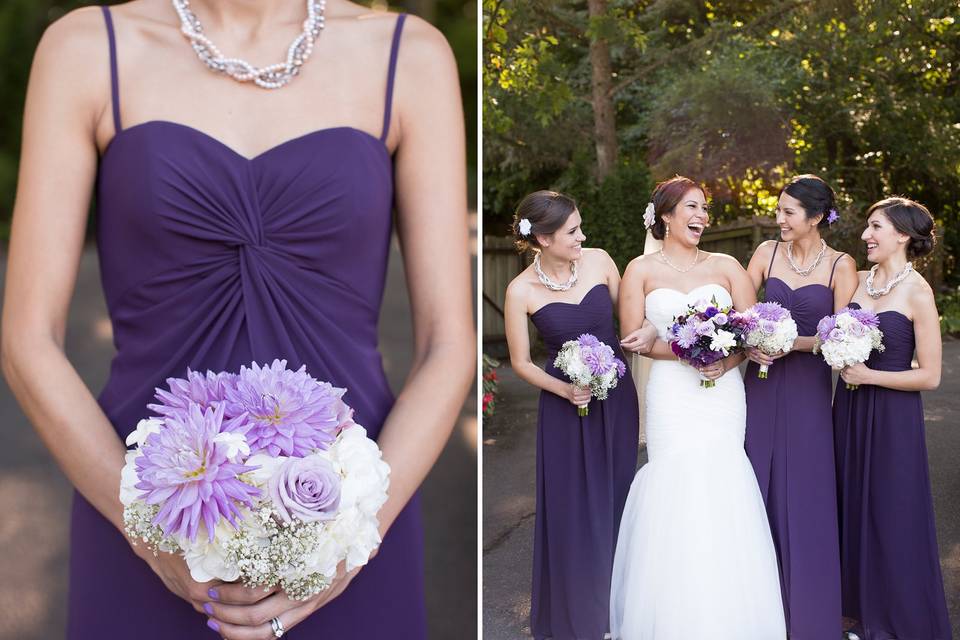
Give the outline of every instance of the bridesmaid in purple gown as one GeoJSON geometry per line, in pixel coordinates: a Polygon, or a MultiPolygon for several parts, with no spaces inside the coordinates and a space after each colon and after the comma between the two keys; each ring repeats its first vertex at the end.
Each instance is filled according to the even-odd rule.
{"type": "Polygon", "coordinates": [[[868,260],[875,264],[869,272],[860,272],[860,283],[850,305],[878,312],[885,351],[872,353],[867,362],[842,369],[841,379],[860,388],[852,391],[838,383],[833,408],[839,498],[843,613],[857,622],[851,634],[865,640],[950,640],[951,635],[938,552],[925,440],[925,428],[921,391],[939,387],[942,353],[938,313],[931,287],[908,261],[932,252],[935,239],[933,218],[924,206],[903,198],[888,198],[873,205],[868,212],[867,228],[861,236],[866,244],[868,260]],[[911,367],[915,350],[918,367],[911,367]]]}
{"type": "Polygon", "coordinates": [[[754,468],[766,507],[778,556],[785,615],[792,640],[836,639],[841,633],[839,557],[837,547],[837,515],[831,407],[832,384],[830,368],[812,351],[818,320],[847,304],[857,285],[854,259],[829,247],[820,235],[837,217],[834,192],[822,179],[808,174],[793,178],[781,191],[776,212],[782,241],[767,241],[757,249],[747,269],[756,288],[765,285],[765,301],[776,302],[792,312],[800,336],[789,354],[772,358],[752,349],[745,379],[747,407],[746,450],[754,468]],[[758,378],[759,364],[770,364],[767,380],[758,378]]]}
{"type": "Polygon", "coordinates": [[[68,638],[190,639],[279,637],[285,628],[293,638],[425,638],[426,630],[422,572],[422,532],[416,491],[451,431],[475,368],[466,223],[463,127],[453,57],[439,33],[417,18],[376,13],[342,0],[327,0],[324,33],[311,29],[322,6],[299,0],[264,0],[254,3],[196,0],[178,14],[167,0],[138,0],[112,8],[82,8],[51,26],[38,48],[28,92],[20,179],[12,233],[3,323],[4,372],[19,400],[77,490],[72,515],[68,638]],[[230,370],[277,357],[348,390],[345,399],[379,445],[392,469],[389,500],[379,513],[384,542],[371,562],[306,603],[238,585],[193,582],[180,556],[150,553],[125,539],[118,493],[125,440],[166,378],[195,370],[230,370]],[[97,238],[102,277],[117,352],[105,388],[95,399],[63,355],[64,328],[84,235],[89,196],[95,184],[98,197],[97,238]],[[414,312],[416,366],[395,402],[386,380],[377,346],[377,325],[386,272],[394,202],[414,312]],[[197,19],[224,50],[269,60],[303,30],[316,45],[290,68],[260,77],[274,92],[211,72],[180,31],[197,19]]]}
{"type": "Polygon", "coordinates": [[[573,200],[556,192],[542,191],[528,195],[518,207],[514,227],[520,250],[534,249],[536,261],[509,284],[506,295],[505,320],[512,367],[519,377],[541,389],[537,429],[537,492],[530,632],[539,640],[601,640],[609,629],[609,594],[613,559],[620,519],[637,461],[639,422],[636,392],[628,374],[603,402],[591,398],[589,393],[571,384],[552,364],[560,345],[585,333],[593,334],[625,361],[612,319],[620,278],[616,264],[602,249],[582,249],[581,217],[573,200]],[[549,352],[543,369],[531,361],[527,317],[534,322],[549,352]],[[589,404],[588,416],[578,417],[577,406],[589,404]]]}

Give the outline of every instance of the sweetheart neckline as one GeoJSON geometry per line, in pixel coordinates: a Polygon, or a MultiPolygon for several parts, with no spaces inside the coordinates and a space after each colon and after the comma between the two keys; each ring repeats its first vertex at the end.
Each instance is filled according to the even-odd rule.
{"type": "Polygon", "coordinates": [[[652,290],[645,295],[645,299],[658,291],[668,291],[677,293],[685,297],[689,297],[694,292],[700,289],[712,286],[719,287],[729,295],[731,294],[724,286],[718,283],[706,283],[693,288],[687,292],[671,287],[658,287],[652,290]]]}
{"type": "Polygon", "coordinates": [[[531,317],[542,311],[542,310],[551,305],[559,305],[580,306],[593,291],[599,287],[607,287],[607,283],[601,282],[592,286],[577,303],[572,302],[558,301],[549,302],[539,308],[530,314],[531,317]]]}
{"type": "Polygon", "coordinates": [[[792,292],[797,292],[803,289],[810,287],[821,287],[832,293],[833,292],[832,288],[828,286],[821,283],[812,283],[795,288],[791,287],[787,282],[778,277],[768,277],[767,282],[774,280],[778,281],[784,286],[792,292]]]}
{"type": "Polygon", "coordinates": [[[317,135],[341,131],[353,132],[376,142],[385,155],[389,159],[390,153],[384,142],[370,133],[356,127],[346,125],[327,127],[313,130],[282,141],[264,150],[253,156],[246,156],[218,138],[202,130],[192,126],[174,121],[161,119],[152,119],[122,129],[114,135],[107,144],[100,156],[101,160],[105,159],[117,140],[126,133],[153,126],[172,126],[198,135],[202,138],[211,141],[237,158],[249,163],[253,163],[273,152],[292,144],[305,140],[317,135]]]}

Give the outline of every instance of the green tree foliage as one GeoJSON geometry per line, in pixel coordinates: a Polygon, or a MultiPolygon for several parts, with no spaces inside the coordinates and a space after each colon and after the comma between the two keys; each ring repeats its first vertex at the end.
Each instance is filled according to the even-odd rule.
{"type": "MultiPolygon", "coordinates": [[[[646,165],[655,180],[683,172],[707,183],[714,195],[714,210],[719,221],[746,214],[771,214],[780,186],[794,173],[813,172],[829,180],[841,196],[843,220],[834,241],[854,250],[866,205],[888,195],[903,194],[926,203],[934,213],[951,249],[960,245],[960,6],[948,0],[780,0],[773,2],[738,0],[611,0],[603,26],[588,22],[584,0],[484,0],[484,220],[495,228],[524,193],[537,188],[571,186],[590,194],[593,156],[588,56],[589,39],[600,29],[611,42],[620,163],[633,168],[646,165]],[[515,69],[523,74],[522,84],[511,79],[515,69]]],[[[649,195],[649,186],[639,181],[628,207],[639,217],[649,195]]],[[[605,211],[594,211],[590,222],[595,238],[604,221],[605,211]]],[[[612,212],[608,224],[622,224],[612,212]]]]}
{"type": "MultiPolygon", "coordinates": [[[[49,24],[69,11],[93,3],[83,0],[3,0],[0,4],[0,55],[6,62],[0,70],[0,211],[0,239],[7,240],[16,185],[25,92],[33,53],[43,32],[49,24]]],[[[474,1],[450,0],[408,0],[389,3],[391,10],[405,10],[422,16],[440,29],[450,42],[458,63],[466,122],[468,145],[468,168],[470,200],[474,203],[477,150],[474,141],[477,128],[477,92],[476,5],[474,1]]],[[[97,4],[119,4],[118,0],[105,0],[97,4]]],[[[371,5],[373,0],[365,0],[361,4],[371,5]]]]}

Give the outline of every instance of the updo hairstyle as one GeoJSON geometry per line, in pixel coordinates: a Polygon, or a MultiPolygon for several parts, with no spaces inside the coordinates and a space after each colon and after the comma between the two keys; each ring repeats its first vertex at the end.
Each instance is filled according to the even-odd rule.
{"type": "Polygon", "coordinates": [[[517,250],[522,253],[528,250],[537,250],[541,248],[536,236],[537,234],[548,235],[552,234],[562,227],[566,221],[577,208],[576,202],[570,197],[554,191],[542,190],[531,193],[524,197],[516,209],[512,226],[517,250]],[[530,228],[527,234],[521,233],[521,223],[524,219],[530,222],[530,228]]]}
{"type": "Polygon", "coordinates": [[[804,210],[806,219],[808,220],[822,214],[817,226],[821,230],[828,227],[831,223],[829,219],[831,210],[835,211],[837,206],[835,192],[826,182],[817,176],[810,174],[795,176],[781,189],[781,194],[786,193],[800,202],[804,210]]]}
{"type": "Polygon", "coordinates": [[[707,190],[692,179],[677,175],[671,179],[658,183],[655,188],[650,201],[654,205],[655,221],[650,229],[652,236],[658,240],[663,240],[666,234],[666,224],[662,216],[671,213],[682,200],[685,194],[694,189],[698,189],[707,197],[707,190]]]}
{"type": "Polygon", "coordinates": [[[921,204],[903,197],[891,197],[880,201],[871,206],[867,212],[867,219],[876,211],[880,210],[898,232],[908,235],[910,239],[906,246],[907,258],[912,259],[924,256],[932,252],[936,242],[934,219],[928,209],[921,204]]]}

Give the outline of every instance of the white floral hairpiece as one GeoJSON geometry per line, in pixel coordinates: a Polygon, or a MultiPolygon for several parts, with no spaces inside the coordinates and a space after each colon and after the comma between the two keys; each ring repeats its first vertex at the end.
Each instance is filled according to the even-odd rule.
{"type": "Polygon", "coordinates": [[[520,235],[525,237],[529,235],[531,231],[532,227],[531,223],[528,218],[524,218],[519,221],[518,228],[520,235]]]}
{"type": "Polygon", "coordinates": [[[654,225],[655,221],[655,207],[653,203],[649,202],[646,207],[643,217],[644,224],[645,228],[650,229],[654,225]]]}

